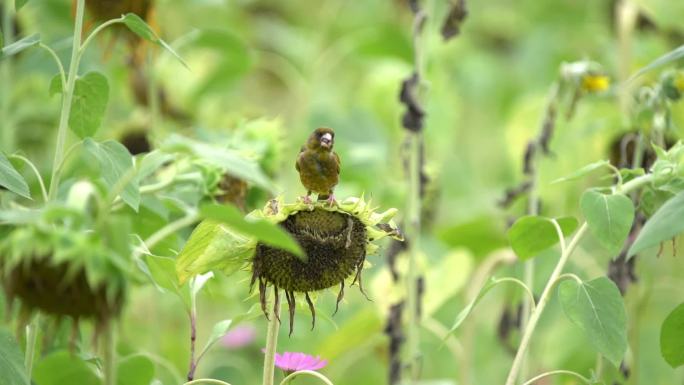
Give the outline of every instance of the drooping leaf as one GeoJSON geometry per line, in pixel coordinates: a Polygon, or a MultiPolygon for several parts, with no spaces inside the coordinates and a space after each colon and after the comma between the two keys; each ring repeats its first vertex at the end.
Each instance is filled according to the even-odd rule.
{"type": "MultiPolygon", "coordinates": [[[[535,256],[558,243],[559,239],[558,233],[551,219],[539,216],[526,216],[517,220],[509,230],[508,235],[512,248],[516,254],[520,259],[525,260],[535,256]]],[[[577,227],[578,223],[576,219],[572,217],[564,217],[556,219],[564,236],[570,235],[577,227]]]]}
{"type": "Polygon", "coordinates": [[[578,179],[592,172],[601,168],[609,166],[610,162],[607,160],[602,160],[589,164],[564,177],[559,178],[551,182],[551,184],[559,183],[578,179]]]}
{"type": "Polygon", "coordinates": [[[7,157],[0,151],[0,186],[4,187],[9,190],[25,198],[31,199],[29,188],[25,180],[12,165],[7,157]]]}
{"type": "Polygon", "coordinates": [[[580,204],[581,210],[587,222],[590,231],[599,242],[603,246],[609,250],[615,252],[621,249],[631,229],[634,218],[634,207],[633,203],[630,199],[623,195],[618,194],[606,195],[593,190],[588,190],[582,195],[580,204]]]}
{"type": "Polygon", "coordinates": [[[0,329],[0,385],[31,385],[24,366],[24,358],[20,348],[12,335],[12,333],[4,329],[0,329]]]}
{"type": "Polygon", "coordinates": [[[558,290],[561,305],[565,313],[571,321],[583,331],[590,342],[597,350],[617,367],[620,363],[627,349],[626,314],[623,299],[615,283],[606,277],[601,277],[590,281],[580,282],[573,280],[566,280],[561,283],[558,290]]]}
{"type": "Polygon", "coordinates": [[[2,48],[0,57],[4,58],[15,55],[27,49],[37,45],[40,43],[40,34],[32,34],[2,48]]]}
{"type": "Polygon", "coordinates": [[[142,355],[130,355],[119,360],[117,366],[117,385],[150,385],[155,375],[155,365],[150,359],[142,355]]]}
{"type": "Polygon", "coordinates": [[[636,79],[646,73],[650,71],[660,67],[676,61],[684,57],[684,45],[683,45],[661,56],[639,70],[634,74],[627,80],[628,83],[636,79]]]}
{"type": "Polygon", "coordinates": [[[644,250],[658,245],[663,242],[673,238],[684,231],[684,192],[681,192],[670,199],[649,219],[630,248],[627,256],[630,257],[644,250]]]}
{"type": "MultiPolygon", "coordinates": [[[[109,96],[109,87],[107,79],[104,75],[98,72],[90,72],[76,79],[73,97],[69,119],[69,125],[72,131],[81,138],[92,137],[100,126],[106,110],[109,96]]],[[[51,85],[50,93],[54,92],[51,85]]],[[[61,89],[61,80],[59,83],[61,89]]]]}
{"type": "Polygon", "coordinates": [[[663,357],[670,366],[674,368],[684,365],[684,302],[673,310],[666,318],[661,327],[660,342],[661,353],[663,357]]]}
{"type": "Polygon", "coordinates": [[[33,380],[36,385],[61,385],[68,384],[91,385],[99,385],[101,382],[91,366],[77,356],[65,350],[60,350],[50,354],[38,362],[35,366],[33,372],[33,380]]]}
{"type": "Polygon", "coordinates": [[[169,151],[179,151],[189,153],[209,163],[226,170],[226,172],[233,176],[254,184],[271,192],[275,192],[275,188],[273,184],[263,172],[256,161],[248,159],[231,149],[214,146],[194,140],[178,135],[173,135],[164,143],[164,147],[169,151]]]}
{"type": "Polygon", "coordinates": [[[180,284],[184,284],[191,277],[214,270],[219,270],[228,276],[241,268],[252,255],[254,245],[250,243],[250,239],[233,231],[218,221],[210,220],[204,220],[195,228],[187,242],[176,259],[176,273],[180,284]]]}
{"type": "Polygon", "coordinates": [[[144,39],[161,46],[175,57],[181,64],[187,68],[189,68],[186,63],[178,53],[166,42],[157,35],[154,31],[144,20],[134,13],[129,13],[124,16],[123,22],[132,32],[144,39]]]}
{"type": "Polygon", "coordinates": [[[87,137],[84,142],[84,148],[97,159],[100,166],[101,174],[108,187],[112,188],[116,186],[120,183],[126,183],[120,194],[124,202],[137,211],[140,202],[140,198],[138,182],[133,165],[133,159],[131,155],[121,143],[111,140],[99,143],[87,137]]]}
{"type": "Polygon", "coordinates": [[[222,222],[234,230],[243,234],[253,237],[266,244],[290,252],[304,260],[307,259],[299,244],[284,230],[279,226],[264,220],[258,219],[251,220],[245,218],[243,214],[235,207],[227,205],[206,205],[201,207],[200,211],[203,217],[222,222]]]}

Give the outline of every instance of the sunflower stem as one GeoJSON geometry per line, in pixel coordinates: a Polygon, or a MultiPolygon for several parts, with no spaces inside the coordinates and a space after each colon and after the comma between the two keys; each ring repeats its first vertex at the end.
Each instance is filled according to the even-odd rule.
{"type": "Polygon", "coordinates": [[[78,68],[80,60],[80,52],[85,5],[85,0],[77,0],[76,13],[71,60],[69,67],[69,72],[67,78],[67,83],[63,94],[61,112],[56,144],[52,175],[48,194],[51,201],[56,197],[61,174],[59,165],[61,164],[64,154],[64,148],[68,129],[68,125],[74,92],[76,78],[78,73],[78,68]]]}
{"type": "Polygon", "coordinates": [[[271,315],[268,323],[267,336],[263,372],[263,385],[274,385],[275,355],[277,348],[277,341],[280,325],[279,318],[282,304],[278,303],[274,307],[274,314],[271,315]]]}
{"type": "Polygon", "coordinates": [[[190,297],[190,303],[191,303],[189,315],[190,321],[190,357],[189,370],[187,376],[187,381],[193,381],[197,365],[195,358],[196,344],[197,335],[196,334],[197,310],[196,301],[196,297],[193,293],[190,297]]]}

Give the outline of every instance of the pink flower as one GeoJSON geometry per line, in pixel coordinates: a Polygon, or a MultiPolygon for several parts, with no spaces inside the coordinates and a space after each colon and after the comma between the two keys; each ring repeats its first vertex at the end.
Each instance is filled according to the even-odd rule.
{"type": "Polygon", "coordinates": [[[256,337],[256,331],[254,326],[248,325],[241,325],[230,331],[221,339],[221,345],[228,348],[233,349],[243,347],[250,344],[256,337]]]}
{"type": "Polygon", "coordinates": [[[284,352],[282,355],[277,353],[275,355],[275,365],[279,368],[287,372],[293,372],[303,370],[311,370],[313,371],[318,370],[326,366],[328,362],[322,359],[318,356],[314,357],[303,353],[295,352],[284,352]]]}

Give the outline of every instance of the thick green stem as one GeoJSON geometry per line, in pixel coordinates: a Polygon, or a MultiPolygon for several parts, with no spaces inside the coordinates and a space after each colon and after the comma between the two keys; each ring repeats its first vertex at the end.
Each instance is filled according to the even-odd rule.
{"type": "Polygon", "coordinates": [[[39,323],[39,316],[36,316],[33,320],[27,327],[26,349],[25,354],[25,366],[28,377],[31,378],[32,374],[32,370],[35,353],[39,323]]]}
{"type": "Polygon", "coordinates": [[[274,385],[275,355],[277,347],[277,342],[280,324],[279,320],[280,312],[280,302],[274,308],[274,312],[270,315],[270,319],[268,324],[264,363],[263,370],[263,380],[262,385],[274,385]]]}
{"type": "MultiPolygon", "coordinates": [[[[12,58],[6,58],[0,62],[0,84],[3,84],[0,88],[0,118],[4,126],[0,131],[2,131],[2,140],[0,144],[0,148],[10,153],[14,148],[14,130],[10,113],[10,107],[12,84],[11,70],[12,64],[12,58]]],[[[5,0],[3,4],[3,9],[2,32],[4,41],[4,45],[8,45],[12,43],[14,38],[13,33],[12,19],[15,13],[14,1],[10,0],[5,0]]]]}
{"type": "Polygon", "coordinates": [[[61,113],[57,137],[52,176],[50,181],[49,196],[50,200],[54,200],[56,195],[59,184],[60,174],[58,165],[62,162],[68,129],[68,125],[73,97],[76,78],[78,73],[78,69],[80,56],[79,54],[80,50],[85,6],[85,0],[77,0],[75,24],[71,59],[69,66],[69,72],[67,78],[67,83],[63,93],[61,113]]]}
{"type": "Polygon", "coordinates": [[[104,385],[116,385],[116,369],[115,338],[115,330],[114,325],[110,324],[106,328],[104,333],[104,350],[103,363],[104,381],[104,385]]]}

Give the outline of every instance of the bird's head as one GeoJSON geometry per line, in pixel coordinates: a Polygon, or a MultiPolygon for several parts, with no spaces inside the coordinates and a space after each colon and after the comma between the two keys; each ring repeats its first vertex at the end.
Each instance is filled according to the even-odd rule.
{"type": "Polygon", "coordinates": [[[307,142],[307,147],[310,149],[317,150],[330,151],[333,149],[335,132],[330,128],[317,128],[310,136],[307,142]]]}

